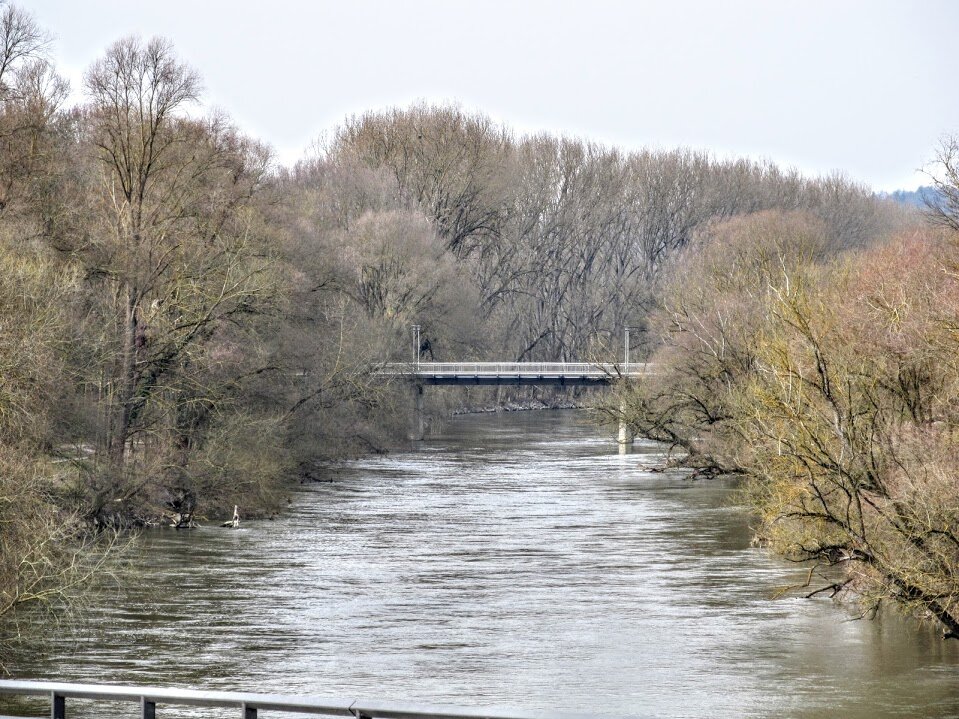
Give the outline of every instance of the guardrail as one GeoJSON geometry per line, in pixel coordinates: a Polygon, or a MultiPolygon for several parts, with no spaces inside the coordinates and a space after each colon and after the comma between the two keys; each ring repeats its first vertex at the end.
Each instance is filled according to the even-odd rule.
{"type": "Polygon", "coordinates": [[[591,715],[568,713],[531,712],[519,710],[462,708],[430,705],[406,705],[380,701],[312,696],[262,694],[149,687],[6,680],[0,680],[0,694],[48,697],[51,703],[51,719],[67,719],[66,699],[76,699],[138,703],[142,719],[156,719],[158,705],[238,709],[242,719],[256,719],[259,712],[273,711],[331,717],[351,717],[355,719],[583,719],[591,715]]]}

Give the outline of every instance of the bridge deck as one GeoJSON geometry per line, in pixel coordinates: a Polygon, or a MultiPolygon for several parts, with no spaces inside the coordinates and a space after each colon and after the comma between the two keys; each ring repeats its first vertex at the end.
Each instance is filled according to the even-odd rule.
{"type": "Polygon", "coordinates": [[[385,376],[404,377],[424,385],[526,385],[587,386],[606,385],[625,377],[635,378],[649,373],[647,365],[631,365],[627,368],[611,363],[549,362],[421,362],[416,364],[410,363],[391,363],[384,366],[378,373],[385,376]]]}

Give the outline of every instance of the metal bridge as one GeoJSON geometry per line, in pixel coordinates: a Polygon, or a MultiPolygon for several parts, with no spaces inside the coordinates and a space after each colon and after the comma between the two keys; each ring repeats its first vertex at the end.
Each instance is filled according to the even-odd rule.
{"type": "Polygon", "coordinates": [[[413,363],[388,363],[377,374],[408,379],[422,385],[535,385],[568,386],[597,386],[608,385],[618,380],[642,377],[651,371],[650,365],[619,365],[610,363],[558,362],[417,362],[413,363]]]}
{"type": "MultiPolygon", "coordinates": [[[[648,376],[656,371],[652,364],[637,364],[626,361],[621,365],[612,363],[556,362],[422,362],[417,360],[409,363],[386,363],[375,371],[376,375],[389,379],[395,378],[409,381],[413,389],[413,408],[410,440],[421,441],[425,436],[425,419],[423,401],[424,387],[431,385],[486,386],[519,385],[572,386],[599,387],[648,376]]],[[[627,426],[621,421],[618,436],[619,445],[631,444],[632,439],[627,426]]]]}
{"type": "MultiPolygon", "coordinates": [[[[401,704],[374,700],[365,700],[343,697],[261,694],[135,686],[6,680],[0,680],[0,694],[40,697],[49,702],[51,719],[67,719],[66,699],[102,702],[124,702],[139,707],[138,715],[144,719],[156,719],[158,708],[184,706],[235,709],[241,719],[257,719],[259,712],[277,712],[357,719],[585,719],[586,715],[546,711],[534,712],[520,710],[401,704]]],[[[168,715],[177,716],[182,713],[172,709],[168,715]]],[[[2,717],[1,719],[23,719],[18,717],[2,717]]]]}

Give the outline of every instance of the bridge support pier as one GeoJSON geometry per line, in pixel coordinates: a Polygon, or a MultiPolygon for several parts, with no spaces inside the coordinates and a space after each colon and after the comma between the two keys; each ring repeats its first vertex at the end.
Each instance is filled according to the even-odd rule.
{"type": "Polygon", "coordinates": [[[620,447],[623,447],[634,444],[635,436],[625,419],[625,412],[626,408],[625,403],[620,406],[620,417],[618,429],[618,435],[617,440],[620,447]]]}
{"type": "Polygon", "coordinates": [[[425,437],[424,391],[424,385],[416,382],[412,384],[413,392],[413,411],[411,419],[410,439],[415,442],[423,441],[425,437]]]}

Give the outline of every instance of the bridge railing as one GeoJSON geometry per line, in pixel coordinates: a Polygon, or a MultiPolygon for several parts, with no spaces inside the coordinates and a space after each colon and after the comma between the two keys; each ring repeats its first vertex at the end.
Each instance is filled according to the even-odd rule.
{"type": "MultiPolygon", "coordinates": [[[[625,373],[625,367],[611,363],[562,362],[426,362],[410,363],[386,363],[380,373],[399,375],[419,374],[440,375],[479,375],[500,376],[507,375],[528,376],[532,375],[555,376],[606,376],[615,377],[625,373]]],[[[644,372],[644,365],[630,365],[629,374],[640,374],[644,372]]]]}
{"type": "Polygon", "coordinates": [[[52,719],[66,719],[66,699],[76,699],[132,703],[138,706],[142,719],[156,719],[158,705],[236,709],[242,719],[256,719],[260,711],[271,711],[331,717],[352,717],[356,719],[584,719],[588,715],[485,708],[464,708],[430,705],[409,705],[370,700],[294,695],[260,694],[151,687],[6,680],[0,680],[0,694],[7,694],[44,697],[50,699],[52,719]]]}

